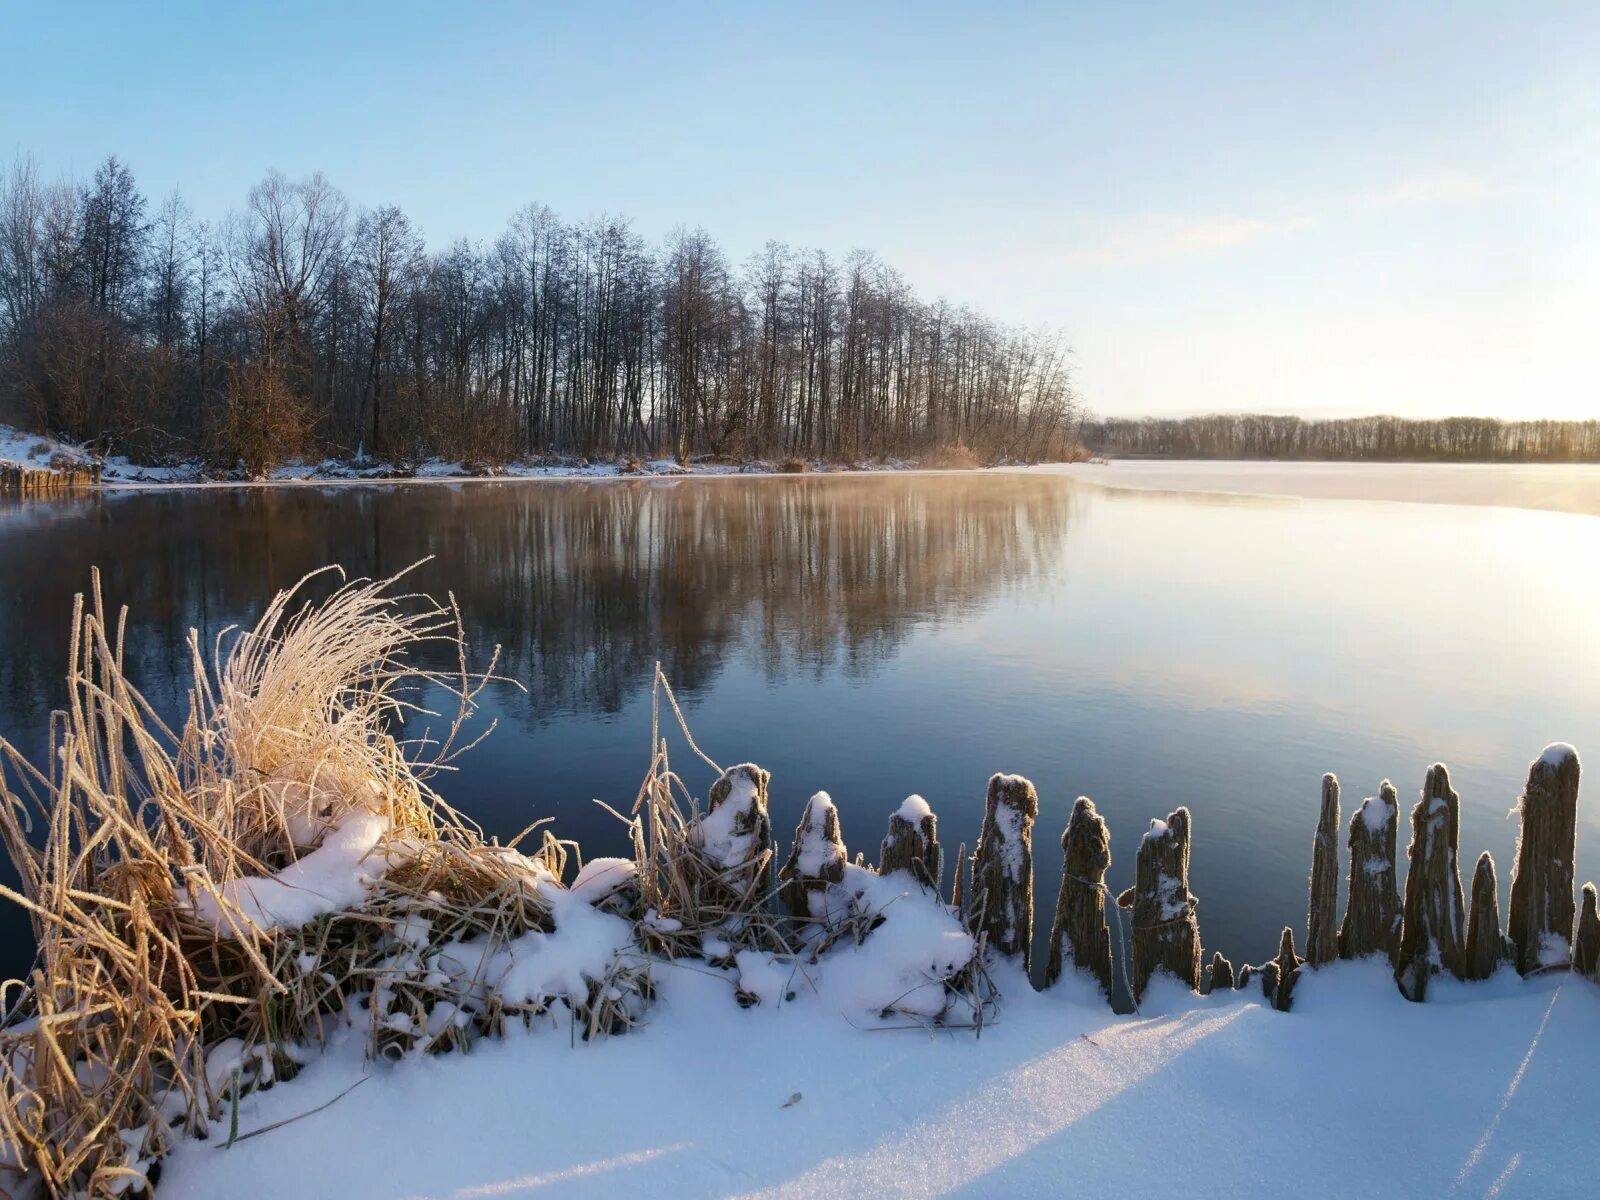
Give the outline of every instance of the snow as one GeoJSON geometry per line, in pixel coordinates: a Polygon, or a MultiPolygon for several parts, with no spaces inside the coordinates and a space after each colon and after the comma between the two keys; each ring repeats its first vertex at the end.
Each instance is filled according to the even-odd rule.
{"type": "Polygon", "coordinates": [[[1539,762],[1544,765],[1556,768],[1560,768],[1568,759],[1577,759],[1577,750],[1569,744],[1563,743],[1553,743],[1545,748],[1541,755],[1539,762]]]}
{"type": "Polygon", "coordinates": [[[825,870],[846,860],[845,850],[841,845],[828,839],[825,835],[828,816],[836,810],[828,792],[820,791],[810,797],[800,824],[804,839],[797,847],[798,853],[796,865],[802,876],[813,878],[821,877],[825,870]]]}
{"type": "MultiPolygon", "coordinates": [[[[1390,820],[1397,817],[1397,805],[1381,795],[1376,797],[1366,797],[1359,810],[1360,817],[1367,830],[1374,835],[1379,833],[1390,820]]],[[[1387,779],[1380,785],[1380,793],[1392,786],[1387,779]]]]}
{"type": "Polygon", "coordinates": [[[755,837],[752,831],[753,806],[757,796],[757,785],[752,773],[758,769],[752,764],[742,764],[729,770],[730,790],[725,800],[715,809],[701,817],[697,829],[697,836],[707,856],[722,867],[738,866],[749,860],[755,837]]]}
{"type": "Polygon", "coordinates": [[[599,902],[633,881],[637,873],[637,867],[633,860],[611,857],[598,857],[590,860],[581,868],[570,887],[571,893],[591,904],[599,902]]]}
{"type": "Polygon", "coordinates": [[[364,901],[371,876],[380,873],[377,862],[369,865],[366,861],[390,825],[386,816],[355,808],[326,836],[320,846],[271,876],[243,876],[220,887],[221,898],[209,887],[194,885],[194,904],[197,914],[226,937],[236,937],[242,930],[235,924],[240,919],[263,931],[279,928],[297,928],[326,913],[357,907],[364,901]]]}
{"type": "Polygon", "coordinates": [[[1566,974],[1523,981],[1510,971],[1477,985],[1435,979],[1425,1005],[1403,1000],[1383,963],[1340,963],[1301,975],[1291,1014],[1265,1008],[1257,988],[1202,999],[1158,979],[1138,1016],[1118,1016],[1056,990],[1035,994],[1008,964],[997,966],[1003,1016],[977,1039],[969,1033],[869,1032],[853,1027],[813,993],[741,1011],[728,974],[696,963],[655,968],[659,999],[639,1033],[586,1044],[543,1030],[475,1044],[471,1054],[412,1055],[397,1064],[363,1061],[360,1032],[343,1038],[292,1081],[240,1101],[240,1133],[301,1117],[222,1151],[217,1140],[182,1144],[163,1167],[161,1200],[319,1195],[475,1200],[494,1197],[876,1197],[1267,1196],[1289,1189],[1304,1198],[1459,1196],[1556,1200],[1592,1196],[1600,1145],[1583,1133],[1600,1073],[1600,988],[1566,974]],[[377,1134],[423,1133],[416,1153],[377,1134]],[[317,1112],[365,1074],[370,1082],[317,1112]]]}
{"type": "Polygon", "coordinates": [[[897,811],[899,817],[914,826],[918,825],[922,820],[932,814],[931,805],[921,796],[913,793],[904,800],[897,811]]]}

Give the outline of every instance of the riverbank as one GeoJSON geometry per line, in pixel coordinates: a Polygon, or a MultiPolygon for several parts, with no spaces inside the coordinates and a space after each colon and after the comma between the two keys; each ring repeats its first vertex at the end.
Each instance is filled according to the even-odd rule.
{"type": "Polygon", "coordinates": [[[978,469],[982,464],[961,446],[920,459],[891,456],[843,462],[803,458],[735,460],[716,456],[697,456],[684,463],[669,457],[620,457],[593,460],[577,456],[557,456],[495,464],[471,463],[434,458],[415,463],[327,458],[312,462],[291,460],[256,478],[240,472],[219,472],[198,460],[159,465],[134,463],[124,456],[96,457],[81,447],[0,425],[0,468],[12,467],[42,474],[96,469],[100,486],[121,489],[272,486],[302,484],[333,484],[497,480],[657,478],[831,474],[978,469]]]}

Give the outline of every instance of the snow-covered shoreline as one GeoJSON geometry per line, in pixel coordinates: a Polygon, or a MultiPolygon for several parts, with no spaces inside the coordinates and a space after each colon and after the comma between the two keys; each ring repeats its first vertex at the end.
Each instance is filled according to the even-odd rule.
{"type": "Polygon", "coordinates": [[[315,462],[296,460],[278,466],[261,478],[213,474],[198,460],[169,465],[137,464],[121,455],[98,459],[81,447],[0,425],[0,465],[13,464],[48,471],[54,463],[101,464],[100,487],[110,490],[169,490],[417,483],[449,483],[566,480],[787,477],[805,474],[941,473],[967,469],[924,466],[915,460],[891,458],[851,464],[808,459],[799,470],[797,465],[759,458],[734,462],[702,457],[683,464],[671,458],[589,460],[576,456],[481,466],[435,458],[413,465],[357,460],[325,459],[315,462]]]}
{"type": "Polygon", "coordinates": [[[334,1196],[465,1200],[495,1196],[832,1197],[1030,1196],[1363,1197],[1472,1196],[1574,1198],[1593,1194],[1600,1148],[1582,1129],[1600,1070],[1600,987],[1573,975],[1522,980],[1510,969],[1484,984],[1440,983],[1421,1006],[1399,997],[1386,963],[1338,963],[1306,974],[1290,1014],[1272,1011],[1253,989],[1199,998],[1165,981],[1147,997],[1142,1016],[1114,1016],[1087,986],[1035,993],[1009,964],[996,971],[1006,1010],[978,1039],[970,1033],[860,1030],[813,998],[741,1011],[727,982],[697,964],[658,969],[659,1000],[640,1032],[584,1045],[549,1027],[477,1046],[470,1054],[412,1057],[398,1064],[366,1063],[360,1036],[348,1036],[291,1082],[247,1097],[239,1108],[240,1142],[183,1143],[163,1166],[162,1198],[334,1196]],[[388,1139],[420,1137],[419,1151],[386,1152],[388,1139]]]}

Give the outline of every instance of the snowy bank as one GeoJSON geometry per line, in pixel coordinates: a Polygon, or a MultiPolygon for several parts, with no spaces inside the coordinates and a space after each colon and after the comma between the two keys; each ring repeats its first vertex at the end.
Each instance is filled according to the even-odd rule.
{"type": "Polygon", "coordinates": [[[1508,970],[1486,984],[1437,986],[1424,1006],[1402,999],[1385,964],[1341,963],[1308,974],[1288,1015],[1271,1010],[1251,990],[1203,1000],[1168,986],[1134,1019],[1056,991],[1034,994],[1018,974],[1000,974],[1005,1016],[982,1035],[863,1032],[810,1001],[740,1011],[726,983],[686,967],[659,971],[660,998],[648,1027],[631,1036],[573,1048],[564,1037],[520,1034],[467,1055],[413,1058],[397,1065],[365,1063],[358,1038],[348,1038],[294,1081],[243,1101],[240,1133],[293,1122],[223,1150],[219,1142],[183,1144],[168,1162],[159,1187],[162,1200],[307,1196],[467,1198],[508,1196],[819,1197],[1300,1196],[1310,1198],[1472,1196],[1574,1198],[1594,1195],[1600,1148],[1590,1129],[1600,1063],[1600,989],[1578,978],[1522,980],[1508,970]],[[411,1130],[445,1153],[385,1153],[385,1143],[411,1130]],[[363,1079],[368,1081],[320,1112],[311,1112],[363,1079]]]}

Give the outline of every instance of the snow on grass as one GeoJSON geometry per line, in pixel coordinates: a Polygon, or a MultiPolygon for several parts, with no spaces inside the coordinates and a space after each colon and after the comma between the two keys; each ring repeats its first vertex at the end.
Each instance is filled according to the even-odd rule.
{"type": "Polygon", "coordinates": [[[1009,965],[998,968],[1004,1012],[982,1035],[858,1031],[810,994],[741,1012],[726,981],[698,964],[657,968],[660,1001],[641,1033],[584,1045],[543,1033],[476,1045],[470,1055],[414,1056],[396,1065],[363,1061],[360,1037],[347,1037],[294,1080],[241,1101],[241,1134],[305,1113],[304,1118],[221,1151],[220,1141],[184,1143],[164,1166],[161,1200],[317,1195],[463,1200],[503,1196],[840,1197],[1270,1196],[1289,1190],[1304,1198],[1455,1196],[1558,1199],[1593,1196],[1600,1144],[1586,1133],[1600,1070],[1600,988],[1566,975],[1522,981],[1509,971],[1478,985],[1436,979],[1424,1005],[1403,1000],[1383,963],[1340,963],[1302,976],[1292,1014],[1265,1008],[1256,989],[1206,998],[1154,984],[1142,1018],[1032,990],[1009,965]],[[374,1131],[420,1135],[424,1152],[394,1152],[374,1131]],[[372,1080],[317,1113],[364,1074],[372,1080]]]}
{"type": "Polygon", "coordinates": [[[590,903],[597,903],[633,881],[637,874],[637,867],[633,860],[613,857],[598,857],[589,860],[578,873],[570,886],[571,893],[590,903]]]}
{"type": "Polygon", "coordinates": [[[382,861],[367,861],[389,826],[387,817],[362,809],[352,810],[335,829],[328,832],[321,845],[271,876],[245,876],[229,882],[219,889],[228,906],[226,912],[216,893],[197,885],[193,901],[198,915],[225,937],[238,937],[233,910],[246,922],[261,930],[299,927],[324,914],[358,907],[365,899],[372,876],[382,874],[382,861]]]}

